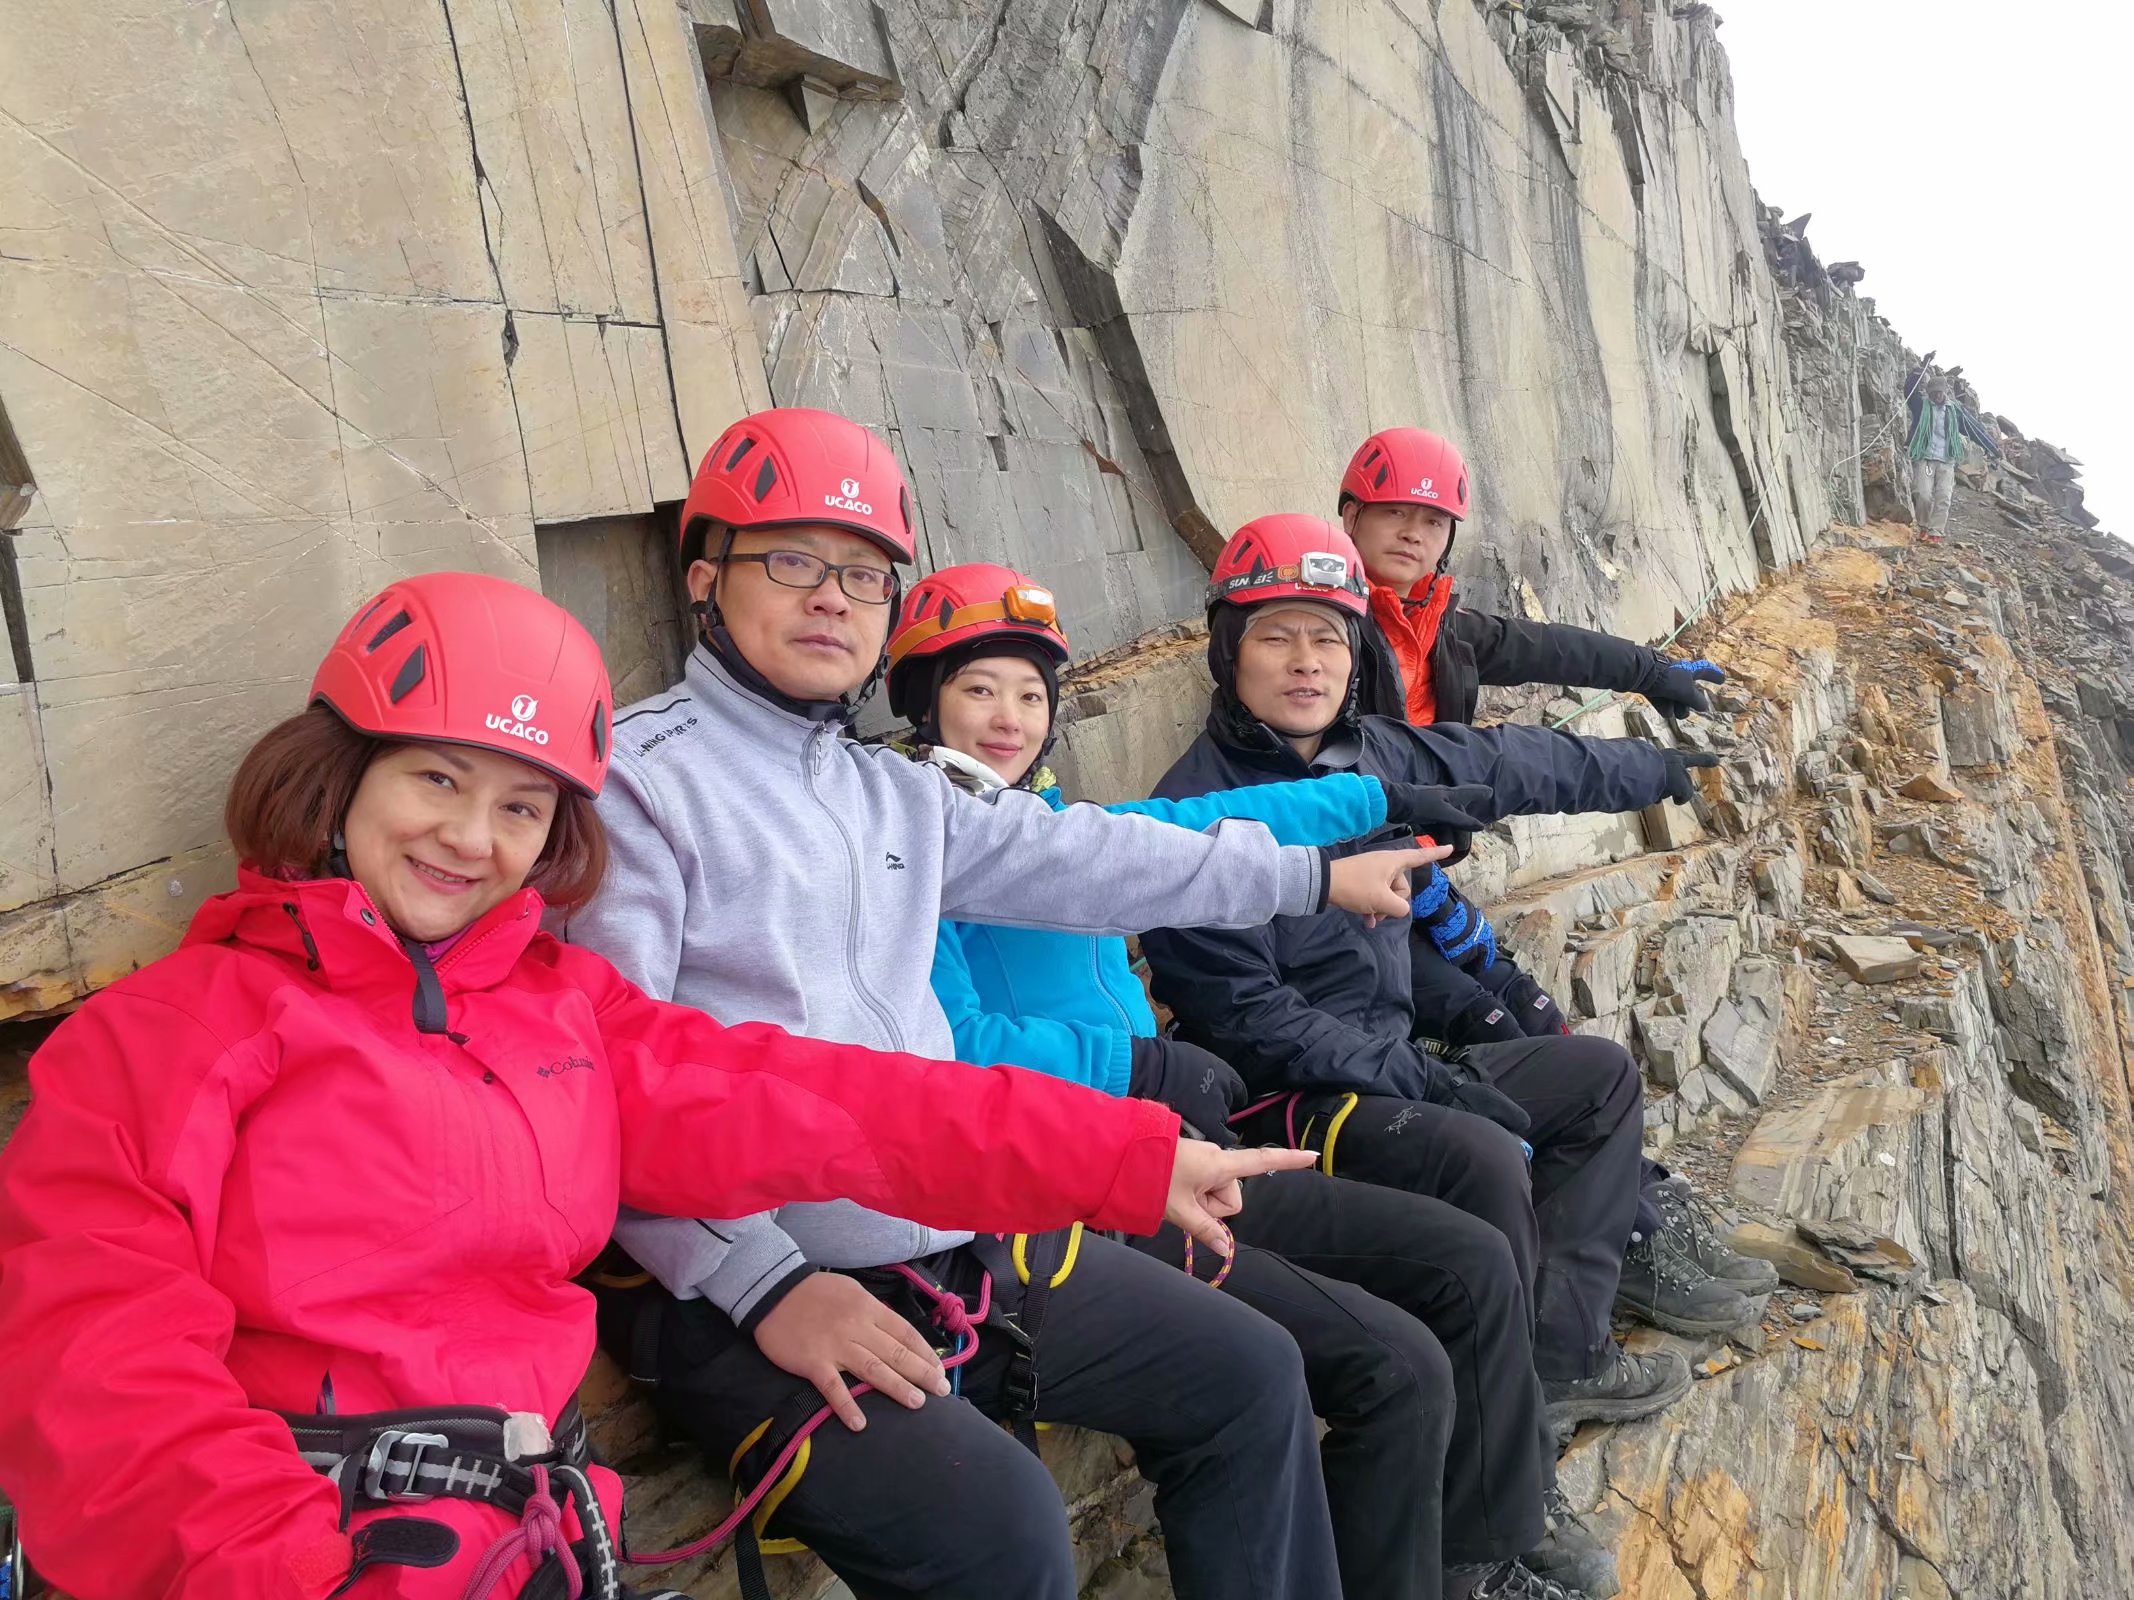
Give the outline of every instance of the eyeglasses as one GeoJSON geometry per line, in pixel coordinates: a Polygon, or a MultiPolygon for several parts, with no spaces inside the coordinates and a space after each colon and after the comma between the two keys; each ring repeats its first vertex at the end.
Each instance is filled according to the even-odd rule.
{"type": "Polygon", "coordinates": [[[893,569],[862,563],[835,564],[798,550],[774,550],[758,553],[729,553],[724,561],[761,563],[772,582],[795,589],[814,590],[834,574],[844,595],[856,602],[871,605],[886,605],[894,599],[898,591],[898,578],[893,569]]]}

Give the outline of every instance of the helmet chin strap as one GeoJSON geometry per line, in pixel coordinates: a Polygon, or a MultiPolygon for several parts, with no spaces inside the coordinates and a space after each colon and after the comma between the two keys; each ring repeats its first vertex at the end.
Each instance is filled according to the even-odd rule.
{"type": "Polygon", "coordinates": [[[329,851],[325,860],[326,875],[330,877],[352,879],[354,875],[347,855],[344,831],[337,826],[332,833],[329,851]]]}

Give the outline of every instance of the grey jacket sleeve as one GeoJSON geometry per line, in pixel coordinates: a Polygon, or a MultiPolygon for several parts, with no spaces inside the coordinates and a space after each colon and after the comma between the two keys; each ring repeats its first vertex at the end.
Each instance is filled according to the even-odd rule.
{"type": "Polygon", "coordinates": [[[679,1299],[704,1298],[714,1303],[738,1324],[747,1324],[763,1297],[787,1282],[808,1265],[802,1252],[766,1212],[738,1220],[690,1220],[653,1216],[624,1208],[616,1223],[615,1236],[629,1255],[679,1299]]]}
{"type": "Polygon", "coordinates": [[[1039,796],[1010,789],[982,798],[958,790],[937,772],[913,767],[914,774],[939,786],[944,799],[944,918],[1122,937],[1160,926],[1251,927],[1281,915],[1311,914],[1325,903],[1324,858],[1316,849],[1278,845],[1263,823],[1228,819],[1202,833],[1137,815],[1112,813],[1083,803],[1056,812],[1039,796]]]}
{"type": "MultiPolygon", "coordinates": [[[[687,890],[670,839],[681,836],[663,828],[658,792],[618,760],[596,805],[609,842],[608,866],[598,895],[567,918],[564,937],[605,957],[632,983],[658,1000],[673,999],[681,960],[687,890]]],[[[634,1259],[679,1298],[708,1298],[739,1323],[745,1321],[763,1296],[792,1277],[805,1264],[803,1254],[768,1212],[745,1218],[702,1221],[653,1216],[624,1209],[614,1235],[634,1259]]]]}
{"type": "Polygon", "coordinates": [[[582,945],[607,959],[626,979],[656,1000],[673,1000],[680,966],[687,890],[671,839],[680,836],[666,829],[657,791],[620,760],[614,762],[596,807],[608,844],[607,867],[594,900],[570,912],[563,927],[567,942],[582,945]]]}

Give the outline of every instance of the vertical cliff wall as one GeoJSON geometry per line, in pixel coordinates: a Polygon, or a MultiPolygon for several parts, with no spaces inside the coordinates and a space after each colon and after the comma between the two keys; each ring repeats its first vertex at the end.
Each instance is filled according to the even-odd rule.
{"type": "Polygon", "coordinates": [[[1463,575],[1480,600],[1654,637],[1710,596],[1794,559],[1824,523],[1851,438],[1842,373],[1818,390],[1796,371],[1709,10],[1641,0],[1522,6],[1501,0],[1148,0],[891,0],[352,0],[99,10],[4,3],[16,64],[0,93],[0,811],[0,1015],[49,1011],[161,951],[230,870],[215,821],[221,784],[248,738],[298,702],[319,642],[353,603],[396,572],[474,565],[545,585],[600,630],[628,695],[673,671],[680,634],[663,549],[690,464],[726,420],[765,399],[839,407],[889,433],[914,476],[930,563],[997,557],[1043,573],[1087,653],[1196,612],[1203,564],[1230,526],[1268,509],[1328,509],[1345,454],[1371,426],[1421,420],[1467,443],[1480,503],[1463,575]]]}

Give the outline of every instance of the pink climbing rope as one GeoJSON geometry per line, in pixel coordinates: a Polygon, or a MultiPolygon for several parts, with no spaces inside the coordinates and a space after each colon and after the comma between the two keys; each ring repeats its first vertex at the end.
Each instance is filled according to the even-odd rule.
{"type": "Polygon", "coordinates": [[[486,1600],[511,1566],[522,1558],[538,1566],[550,1553],[559,1556],[569,1600],[579,1600],[583,1592],[583,1575],[565,1533],[562,1504],[549,1493],[547,1468],[537,1465],[530,1469],[534,1487],[524,1506],[519,1526],[506,1533],[491,1546],[467,1581],[462,1600],[486,1600]]]}
{"type": "MultiPolygon", "coordinates": [[[[834,1414],[827,1404],[815,1411],[786,1443],[754,1487],[715,1529],[687,1545],[664,1551],[640,1554],[624,1552],[622,1560],[632,1566],[666,1566],[705,1554],[731,1538],[777,1484],[804,1442],[834,1414]]],[[[942,1360],[944,1370],[953,1370],[971,1360],[978,1349],[979,1329],[990,1314],[992,1274],[982,1273],[977,1307],[967,1307],[960,1295],[932,1284],[908,1265],[898,1263],[893,1269],[934,1302],[932,1316],[937,1327],[960,1341],[958,1348],[942,1360]]],[[[1219,1290],[1235,1262],[1235,1244],[1226,1226],[1218,1250],[1224,1263],[1208,1284],[1219,1290]]],[[[1187,1236],[1183,1268],[1190,1276],[1193,1268],[1193,1239],[1187,1236]]],[[[872,1385],[856,1382],[849,1391],[855,1399],[874,1390],[872,1385]]],[[[476,1593],[471,1586],[466,1600],[484,1600],[488,1589],[476,1593]]],[[[578,1590],[573,1587],[571,1600],[577,1600],[578,1590]]]]}
{"type": "MultiPolygon", "coordinates": [[[[1208,1281],[1208,1286],[1215,1289],[1221,1289],[1235,1262],[1235,1239],[1226,1225],[1217,1223],[1221,1236],[1221,1241],[1215,1248],[1222,1258],[1222,1265],[1208,1281]]],[[[1190,1276],[1194,1273],[1194,1239],[1189,1233],[1186,1237],[1182,1269],[1190,1276]]]]}
{"type": "MultiPolygon", "coordinates": [[[[705,1554],[733,1536],[781,1478],[802,1445],[833,1413],[827,1403],[810,1416],[786,1443],[757,1484],[716,1528],[696,1541],[671,1550],[643,1554],[625,1553],[621,1559],[632,1566],[664,1566],[705,1554]]],[[[945,1371],[959,1367],[976,1355],[979,1328],[989,1315],[992,1285],[991,1273],[982,1274],[976,1310],[966,1306],[961,1296],[931,1284],[909,1266],[900,1263],[893,1268],[933,1301],[933,1319],[939,1328],[963,1342],[941,1362],[945,1371]]],[[[874,1390],[872,1385],[855,1382],[850,1391],[855,1399],[874,1390]]],[[[481,1600],[470,1593],[468,1600],[481,1600]]]]}

